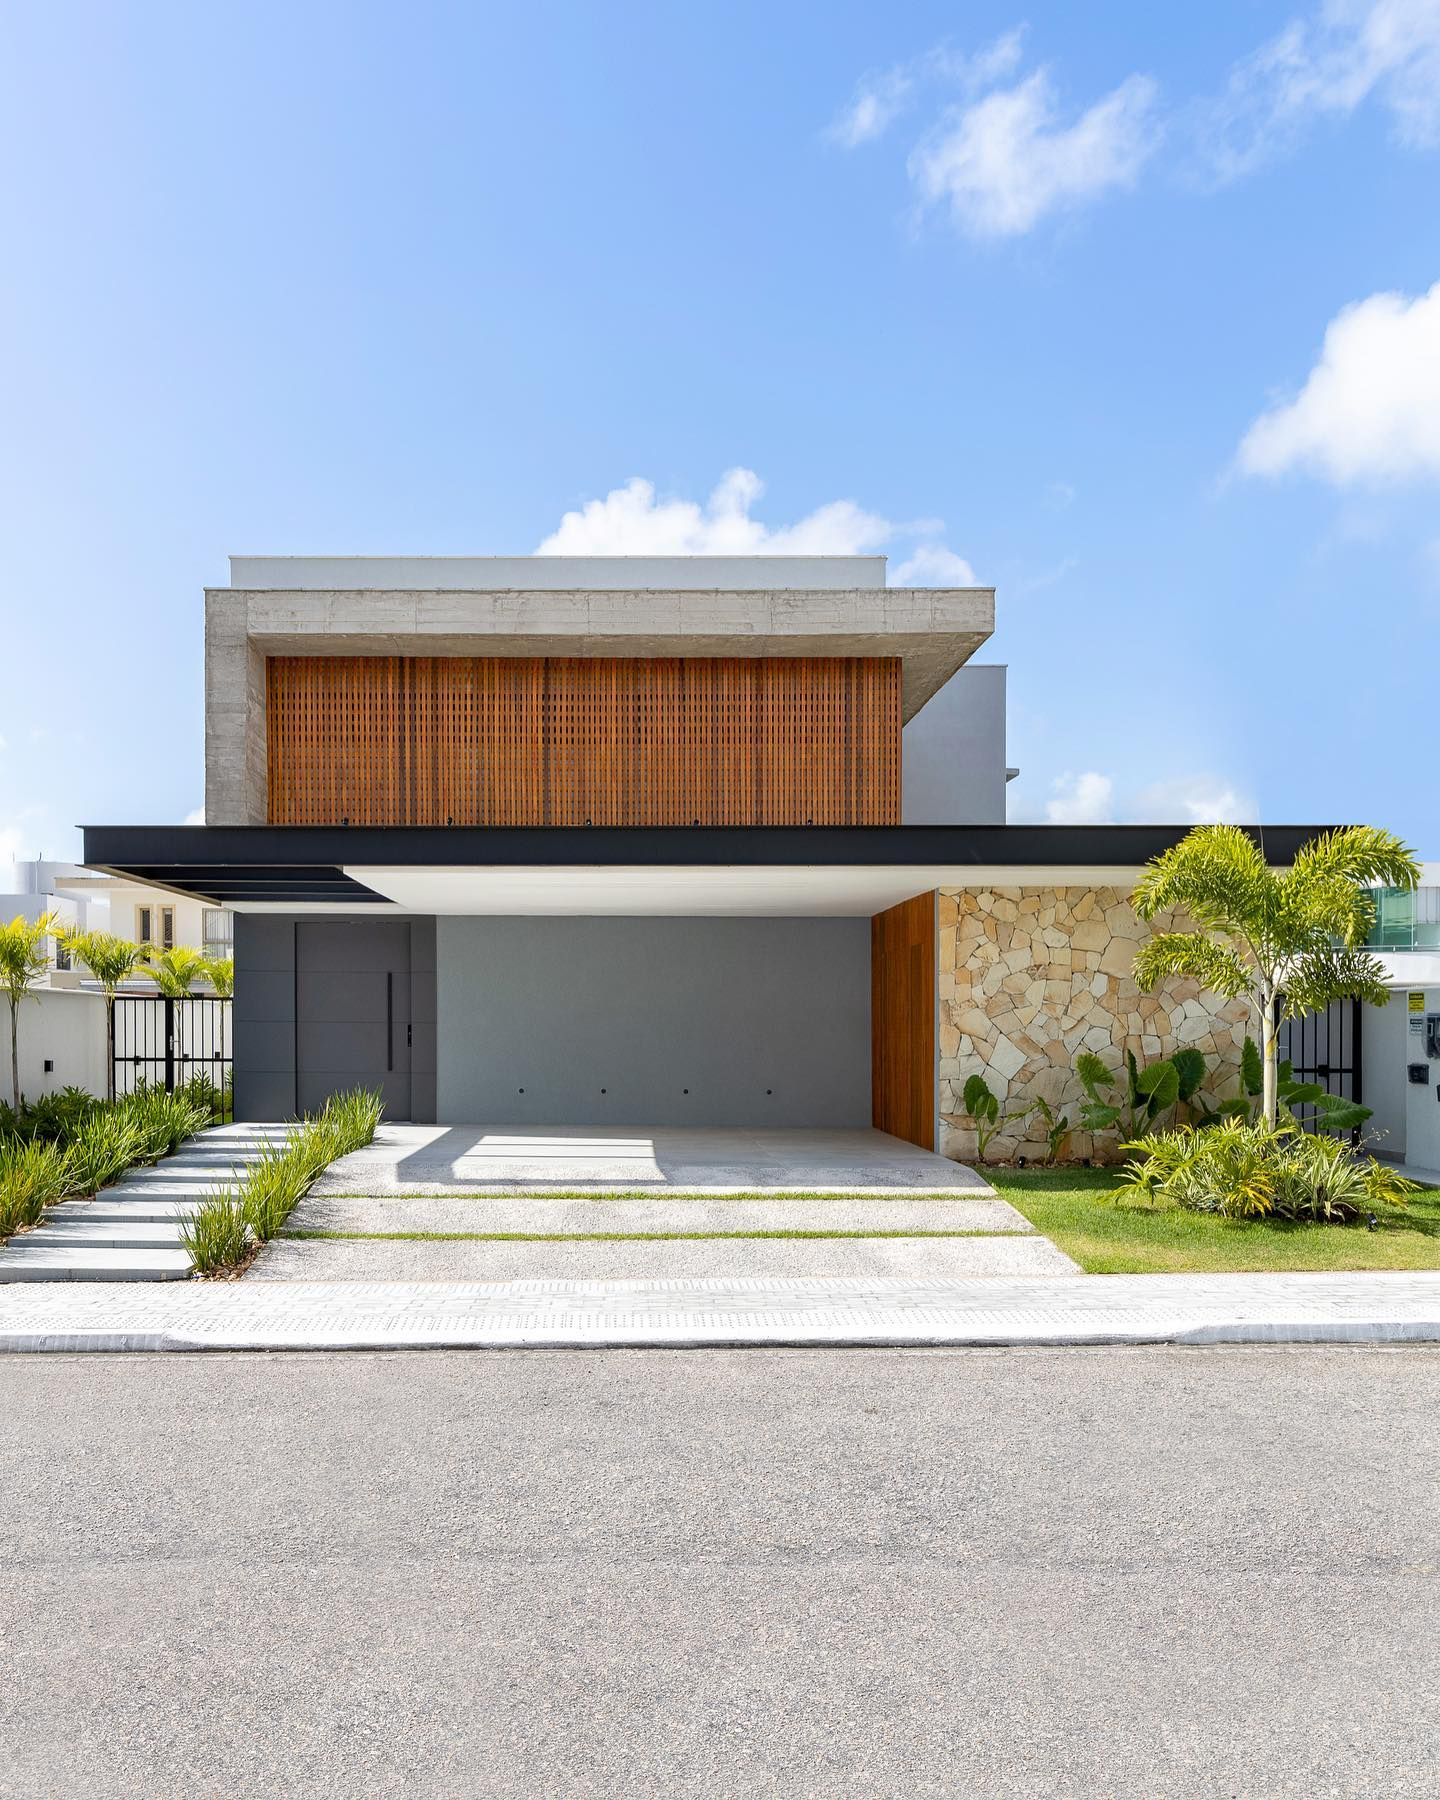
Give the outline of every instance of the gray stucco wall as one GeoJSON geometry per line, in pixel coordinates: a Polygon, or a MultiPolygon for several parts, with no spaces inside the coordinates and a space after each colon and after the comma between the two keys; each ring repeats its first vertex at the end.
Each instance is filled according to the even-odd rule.
{"type": "Polygon", "coordinates": [[[1006,666],[983,664],[961,667],[903,727],[902,823],[909,824],[1003,824],[1006,819],[1006,666]]]}
{"type": "MultiPolygon", "coordinates": [[[[235,920],[235,993],[232,1017],[236,1120],[275,1121],[294,1118],[297,1108],[297,916],[237,913],[235,920]]],[[[398,1020],[397,1027],[410,1023],[410,1120],[422,1122],[435,1120],[435,920],[429,916],[409,919],[409,1020],[398,1020]]],[[[363,933],[365,919],[349,915],[306,914],[307,923],[334,921],[363,933]]]]}
{"type": "Polygon", "coordinates": [[[437,922],[437,1118],[444,1123],[865,1127],[870,1123],[869,919],[441,917],[437,922]]]}

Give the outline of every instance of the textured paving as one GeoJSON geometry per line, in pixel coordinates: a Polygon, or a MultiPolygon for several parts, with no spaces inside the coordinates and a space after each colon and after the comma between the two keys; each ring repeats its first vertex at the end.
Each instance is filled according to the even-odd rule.
{"type": "Polygon", "coordinates": [[[513,1242],[490,1240],[275,1240],[260,1253],[245,1280],[282,1282],[622,1281],[632,1279],[702,1278],[887,1277],[920,1283],[952,1276],[1079,1275],[1079,1268],[1044,1236],[1010,1233],[995,1236],[688,1239],[513,1242]]]}
{"type": "Polygon", "coordinates": [[[137,1167],[89,1201],[67,1201],[48,1208],[39,1227],[11,1238],[0,1250],[0,1283],[172,1281],[189,1277],[193,1263],[181,1244],[180,1225],[205,1196],[242,1171],[248,1158],[285,1132],[282,1126],[230,1126],[212,1129],[183,1144],[175,1155],[153,1165],[137,1167]]]}
{"type": "Polygon", "coordinates": [[[823,1344],[980,1345],[1260,1342],[1440,1342],[1440,1273],[1094,1276],[1047,1279],[910,1280],[881,1278],[409,1283],[250,1282],[234,1284],[190,1283],[161,1288],[35,1286],[0,1293],[0,1350],[482,1347],[823,1344]]]}
{"type": "Polygon", "coordinates": [[[971,1169],[876,1130],[828,1131],[617,1127],[537,1130],[523,1127],[384,1125],[375,1143],[333,1164],[317,1185],[316,1193],[380,1195],[401,1192],[500,1192],[545,1187],[602,1192],[618,1189],[816,1191],[871,1193],[911,1190],[990,1192],[988,1184],[971,1169]]]}
{"type": "Polygon", "coordinates": [[[6,1683],[0,1714],[0,1792],[29,1800],[449,1800],[659,1800],[1433,1800],[1440,1757],[1436,1418],[1440,1416],[1440,1352],[1151,1349],[1011,1352],[729,1352],[9,1358],[0,1362],[0,1603],[6,1683]]]}
{"type": "Polygon", "coordinates": [[[941,1231],[1030,1234],[1034,1228],[1012,1205],[997,1196],[948,1198],[894,1196],[734,1199],[679,1196],[633,1200],[491,1196],[452,1198],[339,1198],[312,1194],[303,1199],[290,1218],[292,1228],[384,1233],[414,1231],[564,1235],[643,1233],[810,1231],[844,1233],[941,1231]]]}

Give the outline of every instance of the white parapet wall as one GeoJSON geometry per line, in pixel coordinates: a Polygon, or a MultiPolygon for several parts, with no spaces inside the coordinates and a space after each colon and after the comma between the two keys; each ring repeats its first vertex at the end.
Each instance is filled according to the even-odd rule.
{"type": "MultiPolygon", "coordinates": [[[[31,1099],[74,1085],[100,1097],[106,1092],[106,1050],[103,996],[84,990],[46,989],[21,1002],[18,1015],[19,1057],[22,1094],[31,1099]]],[[[0,1099],[9,1102],[12,1094],[9,1008],[0,1004],[0,1099]]]]}

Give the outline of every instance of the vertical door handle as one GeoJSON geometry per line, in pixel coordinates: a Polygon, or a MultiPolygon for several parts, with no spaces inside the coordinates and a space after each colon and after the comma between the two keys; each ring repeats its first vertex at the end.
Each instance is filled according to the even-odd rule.
{"type": "Polygon", "coordinates": [[[394,1021],[393,992],[393,972],[387,970],[386,979],[387,1031],[387,1071],[393,1072],[393,1025],[394,1021]]]}

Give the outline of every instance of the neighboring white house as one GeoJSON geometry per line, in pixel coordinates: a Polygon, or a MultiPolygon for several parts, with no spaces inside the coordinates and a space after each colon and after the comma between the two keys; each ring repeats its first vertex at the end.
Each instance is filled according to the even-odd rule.
{"type": "MultiPolygon", "coordinates": [[[[53,913],[69,926],[112,932],[121,937],[166,948],[181,944],[201,948],[212,957],[232,954],[232,913],[165,890],[143,886],[70,863],[33,859],[0,866],[0,921],[53,913]]],[[[24,1007],[19,1027],[21,1089],[32,1098],[72,1084],[101,1095],[106,1089],[106,1041],[103,997],[81,968],[72,967],[62,941],[49,940],[50,969],[37,985],[39,991],[24,1007]]],[[[0,1099],[11,1092],[8,1016],[0,1004],[0,1099]]],[[[229,1056],[229,1008],[217,1008],[215,1026],[205,1041],[229,1056]]],[[[154,994],[154,984],[140,978],[127,984],[127,992],[154,994]]],[[[158,1066],[137,1069],[146,1079],[158,1079],[158,1066]]]]}
{"type": "MultiPolygon", "coordinates": [[[[233,916],[228,910],[207,906],[192,897],[131,882],[70,863],[33,858],[0,866],[0,920],[52,912],[70,925],[112,932],[116,936],[163,949],[185,944],[217,957],[230,955],[233,943],[233,916]]],[[[71,969],[62,944],[51,940],[52,969],[43,985],[61,988],[82,986],[82,972],[71,969]]]]}
{"type": "Polygon", "coordinates": [[[1440,1171],[1440,862],[1425,862],[1417,891],[1383,889],[1376,892],[1376,923],[1368,943],[1381,959],[1391,997],[1386,1008],[1364,1008],[1362,1027],[1363,1063],[1362,1098],[1375,1114],[1369,1129],[1383,1133],[1378,1148],[1416,1170],[1440,1171]]]}

